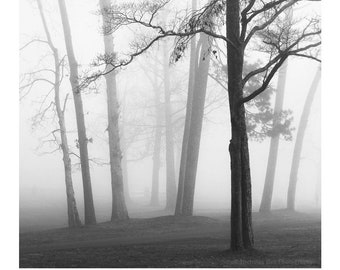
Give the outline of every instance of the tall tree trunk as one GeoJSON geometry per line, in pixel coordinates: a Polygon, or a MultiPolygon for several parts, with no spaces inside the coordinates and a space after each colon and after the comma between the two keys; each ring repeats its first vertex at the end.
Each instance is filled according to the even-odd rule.
{"type": "Polygon", "coordinates": [[[187,152],[186,157],[183,196],[181,215],[187,216],[191,216],[193,212],[194,195],[198,161],[200,144],[202,125],[203,122],[204,106],[207,86],[208,74],[210,59],[208,36],[202,33],[200,39],[202,43],[197,70],[195,76],[192,104],[192,110],[190,118],[190,126],[187,145],[187,152]]]}
{"type": "Polygon", "coordinates": [[[240,101],[242,97],[242,79],[243,59],[244,55],[243,48],[240,38],[240,4],[238,0],[229,0],[227,3],[227,38],[233,43],[227,42],[228,80],[228,88],[232,138],[229,145],[231,168],[231,250],[237,250],[250,248],[254,245],[252,226],[252,210],[251,187],[251,181],[249,159],[248,140],[246,130],[244,105],[240,105],[240,101]],[[241,44],[236,48],[231,44],[241,44]]]}
{"type": "MultiPolygon", "coordinates": [[[[175,169],[177,184],[176,182],[177,186],[178,186],[179,174],[180,167],[181,153],[181,145],[175,143],[175,169]]],[[[178,190],[178,189],[177,187],[177,192],[178,190]]]]}
{"type": "Polygon", "coordinates": [[[127,151],[125,150],[123,150],[122,165],[123,185],[124,183],[124,197],[127,204],[131,203],[131,199],[129,186],[128,182],[129,176],[128,172],[127,159],[127,151]]]}
{"type": "MultiPolygon", "coordinates": [[[[261,203],[259,211],[262,212],[268,212],[271,210],[271,206],[273,190],[274,185],[275,175],[277,160],[280,134],[275,134],[271,139],[269,152],[267,166],[266,176],[265,181],[261,203]]],[[[288,60],[286,60],[279,70],[278,81],[275,102],[273,124],[273,130],[279,124],[279,120],[278,116],[282,110],[283,105],[285,88],[288,60]]]]}
{"type": "MultiPolygon", "coordinates": [[[[152,181],[151,198],[150,205],[154,206],[158,206],[159,204],[159,182],[160,160],[161,147],[162,127],[162,111],[160,97],[160,90],[155,82],[154,87],[154,99],[156,115],[156,124],[155,137],[153,155],[152,181]]],[[[156,83],[157,81],[157,76],[155,76],[156,78],[156,83]]]]}
{"type": "Polygon", "coordinates": [[[75,107],[77,127],[78,133],[78,139],[80,155],[81,166],[83,185],[84,198],[85,220],[85,224],[87,225],[96,223],[95,211],[94,207],[91,183],[89,164],[88,151],[87,146],[88,140],[86,136],[86,131],[82,100],[81,95],[81,89],[79,88],[78,73],[78,65],[75,58],[73,48],[71,32],[66,8],[64,0],[58,0],[60,12],[63,28],[64,36],[70,69],[70,81],[72,89],[74,103],[75,107]]]}
{"type": "Polygon", "coordinates": [[[163,52],[163,57],[164,87],[165,109],[165,131],[166,153],[166,210],[175,210],[176,194],[175,172],[174,155],[174,148],[173,135],[171,114],[171,98],[169,61],[169,56],[168,47],[166,43],[164,43],[163,52]]]}
{"type": "MultiPolygon", "coordinates": [[[[181,152],[180,164],[179,173],[178,187],[176,205],[175,211],[175,215],[181,215],[182,213],[183,198],[183,194],[185,178],[185,174],[187,155],[187,149],[189,137],[190,123],[191,119],[192,107],[192,103],[194,87],[195,76],[197,65],[197,59],[196,50],[197,52],[196,43],[196,35],[194,35],[191,40],[190,47],[190,57],[189,76],[188,91],[186,109],[186,113],[184,131],[181,152]]],[[[193,11],[197,9],[197,0],[192,0],[192,9],[193,11]]]]}
{"type": "MultiPolygon", "coordinates": [[[[107,94],[108,125],[110,161],[112,191],[112,210],[111,221],[128,219],[128,214],[125,202],[124,194],[123,179],[121,163],[122,155],[120,147],[119,128],[119,118],[116,82],[115,72],[110,72],[105,75],[107,94]]],[[[111,35],[104,35],[105,54],[114,55],[113,36],[111,35]]],[[[110,7],[110,0],[100,0],[100,7],[103,13],[105,8],[110,7]]],[[[109,22],[104,15],[103,18],[103,28],[105,29],[109,22]]],[[[111,69],[108,65],[107,70],[111,69]]]]}
{"type": "Polygon", "coordinates": [[[301,157],[302,147],[309,116],[315,94],[319,84],[321,76],[321,67],[319,67],[316,73],[308,94],[305,102],[298,129],[294,149],[292,162],[290,176],[287,199],[287,208],[290,210],[295,210],[296,187],[298,178],[298,173],[301,157]]]}
{"type": "Polygon", "coordinates": [[[126,119],[125,97],[124,96],[123,114],[120,132],[122,152],[123,152],[122,163],[122,169],[124,188],[124,194],[125,200],[127,204],[131,203],[131,199],[129,187],[129,179],[127,161],[127,155],[128,151],[126,141],[125,127],[126,119]]]}
{"type": "Polygon", "coordinates": [[[55,94],[54,99],[58,118],[59,128],[61,140],[61,147],[63,154],[63,158],[65,177],[66,192],[67,198],[68,219],[68,223],[69,227],[77,227],[81,226],[81,223],[78,212],[75,199],[72,179],[71,162],[67,137],[65,119],[64,112],[66,103],[66,99],[64,104],[64,108],[62,110],[60,99],[60,65],[61,65],[58,52],[52,41],[48,27],[45,18],[41,2],[40,0],[37,0],[38,5],[43,25],[49,46],[53,53],[54,59],[55,68],[54,72],[55,76],[54,83],[54,90],[55,94]]]}

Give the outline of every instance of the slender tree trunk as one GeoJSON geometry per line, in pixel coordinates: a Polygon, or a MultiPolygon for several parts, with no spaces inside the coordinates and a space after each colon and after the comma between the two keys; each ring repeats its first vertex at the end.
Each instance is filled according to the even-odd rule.
{"type": "Polygon", "coordinates": [[[65,120],[64,113],[66,103],[65,99],[64,109],[61,108],[60,97],[60,65],[61,65],[58,52],[52,41],[48,27],[45,18],[43,11],[42,5],[40,0],[37,0],[38,5],[43,25],[47,38],[48,44],[53,53],[54,59],[55,68],[54,72],[55,76],[54,85],[54,89],[55,95],[54,99],[58,118],[59,128],[61,139],[61,147],[63,154],[63,158],[65,177],[66,192],[67,198],[68,219],[68,223],[69,227],[77,227],[81,226],[81,223],[78,212],[75,199],[72,178],[71,165],[71,161],[70,157],[67,137],[65,120]]]}
{"type": "Polygon", "coordinates": [[[230,141],[229,147],[231,167],[231,250],[238,250],[251,248],[254,244],[252,226],[252,209],[251,186],[251,181],[249,161],[249,157],[248,140],[246,130],[244,105],[240,105],[240,101],[242,97],[242,79],[243,59],[244,55],[243,48],[240,38],[240,4],[238,0],[229,0],[227,3],[227,38],[234,44],[241,44],[236,48],[229,42],[227,43],[228,69],[228,88],[232,137],[230,141]]]}
{"type": "Polygon", "coordinates": [[[156,130],[153,158],[153,164],[152,179],[152,183],[151,198],[150,205],[155,206],[159,206],[159,180],[160,160],[160,156],[161,136],[161,132],[157,131],[156,130]]]}
{"type": "MultiPolygon", "coordinates": [[[[189,77],[188,92],[186,108],[186,113],[184,131],[181,151],[181,155],[179,173],[178,187],[176,205],[175,211],[175,215],[181,215],[182,213],[183,198],[183,194],[185,178],[185,174],[187,155],[187,149],[189,137],[190,123],[191,119],[193,94],[194,88],[195,74],[197,66],[197,59],[196,50],[197,52],[196,43],[196,35],[194,35],[191,40],[190,46],[191,46],[190,56],[189,77]]],[[[192,10],[197,10],[197,0],[192,0],[192,10]]]]}
{"type": "MultiPolygon", "coordinates": [[[[176,183],[178,187],[179,182],[178,184],[179,176],[180,165],[181,155],[181,145],[177,144],[175,144],[175,170],[177,182],[178,183],[176,183]]],[[[178,188],[177,189],[178,191],[178,188]]]]}
{"type": "MultiPolygon", "coordinates": [[[[275,175],[277,160],[280,134],[275,134],[271,139],[269,152],[267,166],[266,176],[265,181],[261,203],[259,211],[262,212],[268,212],[271,210],[271,206],[273,190],[274,185],[275,175]]],[[[278,81],[276,95],[274,111],[273,126],[273,130],[280,123],[278,117],[281,111],[283,106],[286,77],[287,71],[288,61],[286,60],[279,70],[278,81]]]]}
{"type": "MultiPolygon", "coordinates": [[[[122,155],[120,147],[119,128],[119,118],[116,82],[115,72],[111,72],[105,75],[107,90],[107,99],[108,121],[109,146],[112,190],[112,210],[111,221],[128,219],[128,214],[125,202],[123,182],[123,177],[121,163],[122,155]]],[[[105,54],[114,55],[113,36],[111,35],[104,35],[105,54]]],[[[100,6],[103,12],[105,8],[110,6],[110,0],[100,0],[100,6]]],[[[103,16],[103,29],[108,25],[105,16],[103,16]]]]}
{"type": "Polygon", "coordinates": [[[187,149],[186,166],[185,170],[182,208],[181,215],[187,216],[191,216],[193,212],[194,195],[198,161],[200,144],[202,125],[203,121],[204,107],[206,92],[210,59],[210,55],[208,51],[209,47],[208,36],[202,33],[200,39],[202,44],[197,71],[195,77],[193,96],[192,101],[192,110],[190,120],[190,126],[188,138],[187,149]]]}
{"type": "Polygon", "coordinates": [[[163,57],[164,65],[163,63],[164,79],[164,87],[165,109],[165,131],[166,153],[166,210],[175,210],[176,194],[175,172],[174,155],[174,148],[173,135],[171,114],[171,98],[169,61],[169,57],[168,48],[166,43],[164,43],[164,49],[163,47],[164,53],[163,57]]]}
{"type": "Polygon", "coordinates": [[[87,225],[96,223],[96,220],[94,207],[90,174],[88,152],[87,146],[88,140],[86,136],[86,131],[82,100],[81,96],[81,92],[79,87],[78,76],[78,65],[74,56],[71,32],[66,8],[64,0],[58,0],[61,17],[63,28],[64,36],[70,69],[70,81],[72,89],[73,97],[75,108],[77,125],[78,135],[78,139],[80,155],[81,167],[83,183],[84,200],[85,218],[85,224],[87,225]]]}
{"type": "Polygon", "coordinates": [[[292,162],[290,176],[287,199],[287,208],[290,210],[295,210],[296,187],[298,178],[298,172],[301,158],[301,154],[303,145],[303,142],[310,112],[315,94],[319,84],[321,75],[321,67],[319,67],[316,73],[310,89],[305,102],[299,125],[295,144],[294,149],[292,162]]]}
{"type": "Polygon", "coordinates": [[[159,181],[160,161],[161,145],[162,129],[161,124],[162,126],[162,111],[160,97],[160,90],[157,86],[157,83],[155,83],[154,88],[154,100],[156,112],[156,123],[155,138],[153,154],[153,162],[152,177],[152,181],[151,198],[150,205],[154,206],[158,206],[159,204],[159,181]]]}
{"type": "MultiPolygon", "coordinates": [[[[66,132],[66,128],[64,114],[64,110],[61,109],[59,91],[59,84],[55,89],[55,104],[59,121],[59,125],[61,138],[61,146],[63,154],[63,159],[65,175],[66,192],[67,196],[68,216],[68,221],[69,227],[77,227],[81,226],[81,222],[79,216],[76,204],[72,180],[72,172],[71,161],[70,157],[67,137],[66,132]]],[[[60,75],[59,70],[55,73],[56,79],[60,80],[60,75]]],[[[58,56],[55,57],[58,59],[58,56]]]]}
{"type": "Polygon", "coordinates": [[[131,199],[129,187],[129,179],[127,161],[127,155],[128,151],[126,143],[125,125],[126,121],[125,101],[124,99],[123,112],[123,120],[122,122],[120,132],[121,130],[121,145],[123,154],[122,161],[122,169],[124,188],[124,194],[125,200],[127,204],[131,203],[131,199]]]}
{"type": "Polygon", "coordinates": [[[131,199],[129,186],[128,181],[129,178],[127,162],[127,151],[125,150],[123,150],[122,165],[123,182],[124,184],[124,194],[125,200],[127,204],[131,203],[131,199]]]}
{"type": "Polygon", "coordinates": [[[68,216],[68,221],[69,227],[77,227],[81,226],[81,222],[79,216],[76,204],[72,180],[72,172],[71,161],[69,153],[68,141],[67,140],[64,113],[61,109],[59,96],[56,92],[55,97],[56,107],[59,120],[59,124],[61,137],[61,146],[63,154],[63,158],[65,175],[66,192],[67,196],[68,216]]]}

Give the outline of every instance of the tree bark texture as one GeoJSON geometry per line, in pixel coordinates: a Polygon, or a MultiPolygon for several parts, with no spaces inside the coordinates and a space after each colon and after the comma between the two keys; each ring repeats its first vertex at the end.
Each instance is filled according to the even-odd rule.
{"type": "Polygon", "coordinates": [[[292,162],[291,167],[289,185],[288,189],[287,202],[287,208],[290,210],[295,210],[295,204],[296,192],[298,177],[298,172],[300,164],[302,148],[303,148],[303,142],[308,122],[308,120],[312,105],[315,94],[316,93],[321,76],[321,67],[319,67],[316,73],[305,102],[298,129],[294,149],[292,162]]]}
{"type": "Polygon", "coordinates": [[[76,115],[77,128],[78,134],[78,139],[80,155],[82,177],[83,183],[84,200],[85,218],[85,225],[95,224],[96,222],[95,212],[93,200],[91,181],[89,165],[88,149],[87,146],[88,140],[86,136],[86,131],[82,100],[81,93],[79,86],[78,75],[78,65],[76,61],[73,49],[72,39],[70,27],[66,8],[64,0],[58,0],[62,23],[63,27],[64,37],[70,69],[70,81],[72,89],[74,103],[76,115]]]}
{"type": "MultiPolygon", "coordinates": [[[[119,106],[117,96],[117,92],[115,72],[113,71],[105,75],[107,95],[108,126],[109,147],[110,159],[112,194],[112,211],[111,220],[124,220],[129,219],[124,196],[124,192],[122,168],[121,164],[122,156],[120,147],[119,128],[119,106]]],[[[105,53],[108,55],[113,55],[114,53],[113,37],[110,33],[109,35],[104,35],[104,39],[105,53]]],[[[100,7],[104,13],[105,7],[110,7],[110,0],[100,0],[100,7]]],[[[103,27],[104,29],[109,22],[107,22],[105,16],[103,16],[103,27]]]]}
{"type": "Polygon", "coordinates": [[[81,223],[78,212],[75,199],[72,178],[72,171],[71,162],[67,137],[67,133],[65,121],[64,110],[61,106],[60,97],[60,65],[61,65],[57,48],[53,44],[47,24],[45,18],[41,2],[40,0],[37,0],[38,5],[43,25],[47,39],[48,44],[53,53],[54,61],[55,68],[54,69],[55,78],[54,79],[54,100],[58,118],[59,129],[61,140],[61,147],[63,155],[63,159],[65,178],[66,191],[67,201],[68,223],[69,227],[77,227],[81,226],[81,223]]]}
{"type": "Polygon", "coordinates": [[[249,160],[248,138],[247,137],[244,105],[240,103],[242,96],[242,74],[244,53],[242,44],[240,38],[240,4],[238,0],[229,0],[227,3],[227,38],[233,43],[227,42],[228,80],[228,89],[231,124],[231,138],[229,146],[231,169],[231,243],[230,245],[232,250],[239,250],[251,248],[254,243],[252,225],[252,207],[251,180],[249,160]],[[232,44],[236,44],[235,48],[232,44]]]}
{"type": "MultiPolygon", "coordinates": [[[[268,158],[266,174],[264,187],[262,197],[261,203],[259,211],[262,212],[270,212],[271,208],[272,197],[274,185],[275,175],[277,160],[279,144],[280,134],[275,134],[271,139],[268,158]]],[[[278,75],[278,81],[275,102],[274,110],[273,127],[274,129],[279,123],[278,116],[282,110],[283,105],[285,88],[288,63],[288,60],[286,60],[279,70],[278,75]]]]}

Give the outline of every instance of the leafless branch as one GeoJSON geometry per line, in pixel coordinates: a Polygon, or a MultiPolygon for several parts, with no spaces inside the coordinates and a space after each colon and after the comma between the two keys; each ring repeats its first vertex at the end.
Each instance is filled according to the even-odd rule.
{"type": "Polygon", "coordinates": [[[20,51],[24,49],[30,45],[37,42],[39,43],[43,43],[48,45],[48,42],[46,40],[38,39],[33,39],[27,43],[20,48],[20,51]]]}

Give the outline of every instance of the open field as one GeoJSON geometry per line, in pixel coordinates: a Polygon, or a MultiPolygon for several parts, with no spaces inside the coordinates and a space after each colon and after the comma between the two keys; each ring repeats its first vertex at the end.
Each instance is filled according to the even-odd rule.
{"type": "Polygon", "coordinates": [[[230,235],[229,217],[220,213],[211,213],[200,216],[178,218],[171,216],[164,216],[153,218],[135,218],[125,222],[112,223],[106,222],[78,229],[57,229],[35,232],[20,233],[20,267],[321,267],[321,223],[319,214],[290,213],[283,210],[278,210],[269,215],[254,214],[255,250],[233,253],[228,250],[230,235]]]}

